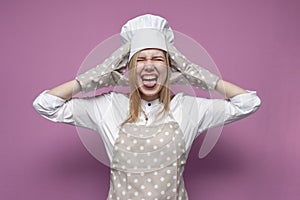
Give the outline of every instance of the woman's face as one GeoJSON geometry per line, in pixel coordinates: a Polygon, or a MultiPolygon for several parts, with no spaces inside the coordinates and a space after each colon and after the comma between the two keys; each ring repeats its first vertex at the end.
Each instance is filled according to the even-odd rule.
{"type": "Polygon", "coordinates": [[[166,81],[167,75],[167,62],[165,54],[162,50],[156,49],[146,49],[138,52],[136,71],[137,83],[141,96],[144,100],[151,101],[159,97],[159,93],[166,81]]]}

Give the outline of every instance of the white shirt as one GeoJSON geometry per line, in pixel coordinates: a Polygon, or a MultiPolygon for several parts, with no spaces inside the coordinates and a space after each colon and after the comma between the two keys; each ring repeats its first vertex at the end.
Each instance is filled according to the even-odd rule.
{"type": "MultiPolygon", "coordinates": [[[[190,148],[195,138],[202,132],[210,128],[229,123],[245,117],[254,112],[259,108],[261,101],[254,91],[234,96],[230,100],[216,99],[209,99],[189,96],[182,93],[177,94],[170,102],[170,112],[171,116],[167,115],[157,120],[156,115],[161,111],[163,106],[158,99],[148,102],[143,100],[141,105],[148,118],[147,125],[159,124],[173,120],[177,121],[183,133],[185,142],[186,150],[190,148]]],[[[93,130],[101,134],[110,161],[112,160],[113,152],[113,146],[118,136],[120,125],[128,118],[129,108],[129,97],[121,93],[112,92],[94,97],[78,98],[74,98],[68,101],[47,93],[45,91],[37,97],[33,103],[34,107],[39,114],[48,119],[55,122],[61,122],[93,130]]],[[[146,124],[145,116],[141,112],[137,124],[146,124]]]]}

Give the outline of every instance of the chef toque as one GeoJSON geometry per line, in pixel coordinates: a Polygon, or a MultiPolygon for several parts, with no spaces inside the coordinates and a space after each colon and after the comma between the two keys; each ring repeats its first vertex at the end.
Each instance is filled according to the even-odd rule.
{"type": "Polygon", "coordinates": [[[162,18],[163,17],[147,14],[131,19],[122,27],[120,35],[122,44],[129,42],[131,43],[129,59],[130,60],[134,54],[141,50],[149,48],[155,48],[167,51],[167,42],[173,44],[174,42],[174,36],[173,32],[168,23],[166,19],[162,18]]]}

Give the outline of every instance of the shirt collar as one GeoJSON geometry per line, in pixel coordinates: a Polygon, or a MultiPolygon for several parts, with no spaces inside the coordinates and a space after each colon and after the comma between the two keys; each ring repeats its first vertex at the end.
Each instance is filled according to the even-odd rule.
{"type": "Polygon", "coordinates": [[[141,103],[143,107],[146,106],[152,106],[160,104],[160,103],[159,99],[156,99],[152,101],[148,101],[141,99],[141,103]]]}

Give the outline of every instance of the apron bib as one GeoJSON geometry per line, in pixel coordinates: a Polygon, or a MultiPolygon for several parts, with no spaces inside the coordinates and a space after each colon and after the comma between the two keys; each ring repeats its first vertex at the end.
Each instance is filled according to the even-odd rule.
{"type": "Polygon", "coordinates": [[[183,134],[177,122],[173,121],[164,124],[149,126],[130,124],[123,125],[114,146],[114,151],[111,167],[110,188],[108,196],[108,200],[163,200],[167,199],[174,200],[188,200],[187,192],[184,185],[183,174],[186,158],[185,143],[183,138],[183,134]]]}

